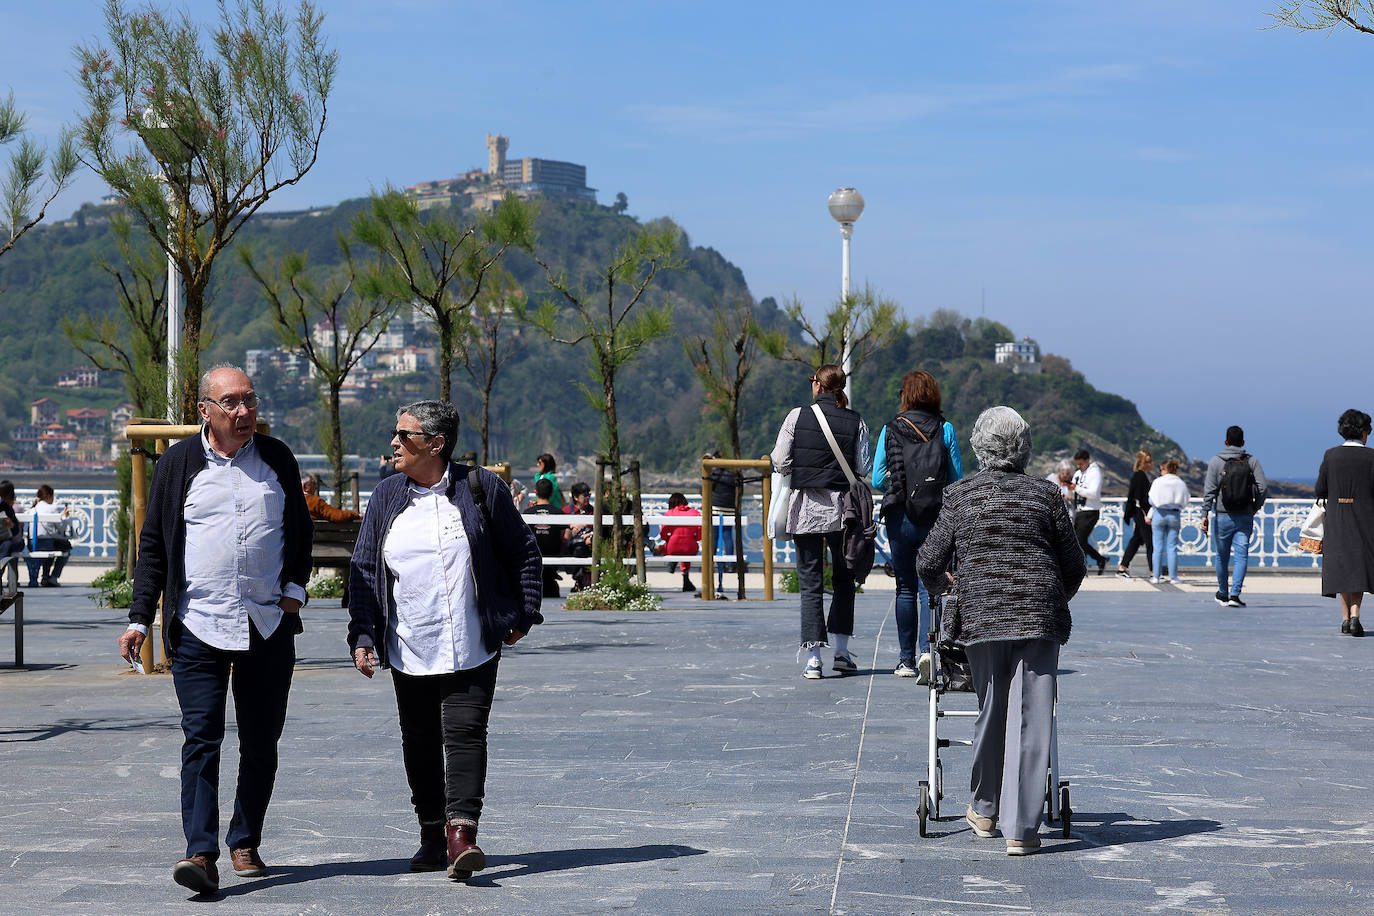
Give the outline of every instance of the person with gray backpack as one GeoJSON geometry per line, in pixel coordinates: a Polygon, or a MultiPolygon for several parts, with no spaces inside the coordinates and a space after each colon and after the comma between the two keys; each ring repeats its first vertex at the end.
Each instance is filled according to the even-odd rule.
{"type": "Polygon", "coordinates": [[[1209,532],[1209,517],[1215,507],[1217,523],[1212,535],[1216,558],[1218,589],[1214,598],[1218,605],[1239,608],[1247,606],[1241,599],[1241,592],[1247,569],[1249,546],[1254,527],[1254,515],[1267,499],[1267,480],[1259,460],[1244,450],[1244,435],[1241,426],[1233,425],[1226,430],[1225,447],[1208,462],[1205,481],[1201,530],[1205,537],[1209,532]],[[1232,557],[1235,564],[1228,583],[1228,570],[1232,557]]]}
{"type": "Polygon", "coordinates": [[[899,646],[898,663],[893,673],[899,677],[918,677],[917,684],[928,684],[931,662],[929,641],[930,613],[925,588],[916,572],[916,557],[942,507],[944,487],[963,476],[960,450],[954,428],[941,414],[942,401],[939,386],[930,373],[916,369],[902,377],[899,414],[881,430],[877,445],[871,484],[884,493],[879,514],[886,527],[896,581],[895,613],[899,646]]]}

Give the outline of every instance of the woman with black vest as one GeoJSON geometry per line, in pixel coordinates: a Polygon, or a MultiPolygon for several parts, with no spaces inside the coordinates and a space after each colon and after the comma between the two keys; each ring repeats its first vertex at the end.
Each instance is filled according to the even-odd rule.
{"type": "Polygon", "coordinates": [[[770,457],[776,472],[791,475],[791,493],[788,504],[786,530],[796,544],[801,606],[801,648],[809,654],[803,676],[811,680],[823,677],[820,648],[829,645],[827,634],[835,636],[833,670],[844,675],[858,670],[847,645],[853,630],[855,582],[851,572],[843,565],[841,542],[842,515],[841,498],[850,484],[824,433],[817,408],[854,476],[867,477],[871,463],[868,429],[858,414],[849,408],[844,390],[846,375],[838,365],[828,364],[820,367],[810,379],[814,404],[809,408],[795,408],[787,414],[770,457]],[[832,556],[832,599],[828,621],[823,612],[824,560],[827,546],[832,556]]]}

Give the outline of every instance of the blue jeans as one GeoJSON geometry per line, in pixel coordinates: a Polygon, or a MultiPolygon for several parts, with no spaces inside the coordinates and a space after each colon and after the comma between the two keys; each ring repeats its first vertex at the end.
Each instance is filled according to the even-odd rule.
{"type": "Polygon", "coordinates": [[[172,672],[175,691],[181,707],[184,738],[181,773],[182,816],[188,855],[204,854],[213,862],[218,856],[220,746],[224,737],[227,696],[232,688],[239,736],[239,764],[235,800],[226,840],[230,849],[259,846],[266,812],[273,790],[278,761],[277,745],[285,722],[288,696],[295,660],[294,617],[287,613],[269,638],[264,640],[251,622],[249,649],[242,651],[220,650],[202,642],[178,621],[174,621],[172,672]]]}
{"type": "Polygon", "coordinates": [[[1253,533],[1254,521],[1253,515],[1217,512],[1213,537],[1215,550],[1217,555],[1216,568],[1219,592],[1229,596],[1240,596],[1248,565],[1249,544],[1253,533]],[[1235,561],[1228,590],[1228,569],[1233,553],[1235,561]]]}
{"type": "Polygon", "coordinates": [[[899,644],[899,661],[914,665],[918,646],[921,653],[929,652],[930,613],[926,590],[917,573],[917,553],[930,531],[929,527],[916,525],[900,510],[886,519],[886,527],[896,579],[895,613],[899,644]]]}
{"type": "Polygon", "coordinates": [[[1181,511],[1176,509],[1164,509],[1156,508],[1152,517],[1153,561],[1152,575],[1156,578],[1163,578],[1165,565],[1170,570],[1173,577],[1178,577],[1179,571],[1177,554],[1179,537],[1181,528],[1181,511]]]}

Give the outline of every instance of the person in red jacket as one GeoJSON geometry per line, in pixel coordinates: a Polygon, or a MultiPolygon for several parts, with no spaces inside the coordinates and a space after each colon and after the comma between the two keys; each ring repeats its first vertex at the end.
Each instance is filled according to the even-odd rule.
{"type": "MultiPolygon", "coordinates": [[[[674,556],[698,555],[701,536],[701,527],[665,523],[661,526],[660,535],[664,544],[664,554],[674,556]]],[[[667,515],[700,517],[700,511],[690,507],[686,498],[682,493],[675,492],[669,495],[667,515]]],[[[689,578],[690,564],[683,561],[680,565],[683,580],[682,592],[695,592],[696,588],[689,578]]]]}

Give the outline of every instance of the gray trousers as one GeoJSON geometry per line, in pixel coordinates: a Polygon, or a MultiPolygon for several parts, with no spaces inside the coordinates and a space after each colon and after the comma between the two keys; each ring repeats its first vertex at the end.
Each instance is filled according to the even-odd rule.
{"type": "Polygon", "coordinates": [[[1004,838],[1026,841],[1037,834],[1044,806],[1060,644],[1048,639],[981,642],[965,647],[980,708],[973,735],[973,763],[971,779],[972,808],[980,816],[997,817],[1004,838]]]}

